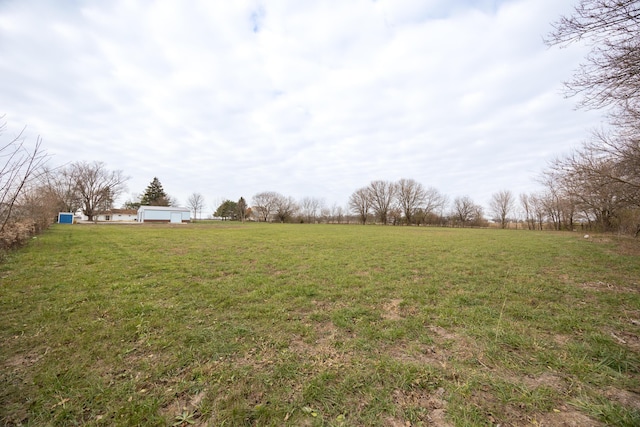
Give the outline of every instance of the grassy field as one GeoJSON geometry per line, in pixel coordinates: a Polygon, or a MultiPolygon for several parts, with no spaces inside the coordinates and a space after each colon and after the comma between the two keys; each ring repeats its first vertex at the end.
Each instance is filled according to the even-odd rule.
{"type": "Polygon", "coordinates": [[[1,348],[0,421],[5,425],[23,425],[400,426],[533,425],[556,426],[640,425],[640,242],[604,237],[585,239],[582,235],[518,231],[366,226],[251,224],[228,223],[175,226],[114,225],[55,226],[0,264],[0,320],[1,348]]]}

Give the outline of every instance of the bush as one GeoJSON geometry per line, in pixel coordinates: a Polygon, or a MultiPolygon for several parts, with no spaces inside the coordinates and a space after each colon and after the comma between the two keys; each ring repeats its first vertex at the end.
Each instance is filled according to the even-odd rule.
{"type": "Polygon", "coordinates": [[[36,234],[40,228],[35,220],[30,219],[7,224],[0,234],[0,253],[4,254],[10,250],[22,246],[36,234]]]}

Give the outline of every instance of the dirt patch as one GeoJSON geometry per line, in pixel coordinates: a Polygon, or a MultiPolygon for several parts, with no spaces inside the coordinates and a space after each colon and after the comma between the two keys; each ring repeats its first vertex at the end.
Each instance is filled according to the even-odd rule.
{"type": "Polygon", "coordinates": [[[505,404],[499,401],[493,393],[486,388],[474,391],[470,399],[484,414],[486,418],[492,425],[513,426],[566,427],[602,427],[603,424],[590,418],[582,413],[569,407],[563,406],[548,413],[536,414],[525,414],[519,406],[514,404],[505,404]],[[491,410],[495,408],[495,413],[491,410]]]}
{"type": "Polygon", "coordinates": [[[611,400],[619,403],[624,406],[628,407],[633,408],[640,411],[640,394],[635,393],[630,391],[610,387],[610,388],[605,389],[604,393],[607,398],[611,400]]]}
{"type": "Polygon", "coordinates": [[[332,322],[318,322],[313,325],[315,338],[312,342],[299,336],[293,336],[289,344],[289,350],[297,354],[303,355],[308,360],[312,361],[312,363],[318,366],[342,366],[348,363],[353,355],[351,352],[339,351],[334,344],[341,338],[342,334],[332,322]]]}
{"type": "Polygon", "coordinates": [[[390,356],[399,361],[420,364],[426,364],[439,366],[443,366],[447,358],[446,354],[443,353],[434,346],[418,345],[414,345],[410,347],[406,344],[397,345],[396,343],[393,347],[385,350],[390,356]]]}
{"type": "Polygon", "coordinates": [[[566,389],[565,381],[561,378],[549,372],[545,372],[538,376],[528,376],[523,378],[522,381],[528,389],[534,389],[544,387],[558,391],[566,389]]]}
{"type": "Polygon", "coordinates": [[[400,304],[401,306],[402,300],[400,299],[393,299],[385,304],[383,308],[382,318],[386,320],[399,320],[402,318],[400,304]]]}
{"type": "Polygon", "coordinates": [[[408,305],[401,299],[392,299],[382,306],[382,318],[385,320],[400,320],[409,317],[417,315],[419,311],[417,307],[408,305]]]}
{"type": "Polygon", "coordinates": [[[199,407],[202,401],[206,396],[206,391],[202,391],[194,396],[184,395],[177,396],[172,402],[165,406],[160,410],[160,414],[170,420],[171,425],[186,425],[203,426],[208,424],[204,421],[200,420],[200,416],[199,407]],[[178,422],[183,420],[183,424],[173,424],[178,422]]]}
{"type": "Polygon", "coordinates": [[[534,425],[542,427],[601,427],[605,425],[579,412],[564,407],[560,409],[550,413],[536,415],[532,420],[522,425],[534,425]]]}
{"type": "Polygon", "coordinates": [[[4,364],[5,366],[15,368],[22,368],[29,367],[35,364],[45,356],[48,352],[50,348],[47,348],[41,352],[37,351],[32,351],[27,354],[19,354],[12,357],[5,361],[4,364]]]}
{"type": "Polygon", "coordinates": [[[433,332],[440,338],[447,340],[458,340],[459,338],[457,335],[452,333],[441,327],[437,326],[431,326],[430,325],[429,330],[433,332]]]}
{"type": "Polygon", "coordinates": [[[386,418],[385,419],[385,425],[388,427],[411,427],[411,423],[408,421],[401,420],[389,417],[388,417],[386,418]]]}
{"type": "MultiPolygon", "coordinates": [[[[428,328],[433,334],[432,338],[433,344],[425,344],[413,342],[398,342],[383,350],[392,357],[400,361],[404,362],[433,365],[447,370],[449,361],[454,359],[458,361],[467,361],[472,359],[480,361],[482,358],[482,351],[473,340],[463,337],[438,326],[429,326],[428,328]]],[[[480,362],[483,367],[490,369],[481,362],[480,362]]]]}
{"type": "Polygon", "coordinates": [[[635,352],[640,353],[640,337],[636,334],[630,332],[624,331],[610,331],[609,333],[612,338],[617,342],[623,346],[635,352]]]}
{"type": "Polygon", "coordinates": [[[558,334],[553,336],[553,341],[557,344],[561,346],[567,345],[571,340],[571,337],[567,335],[564,335],[558,334]]]}
{"type": "MultiPolygon", "coordinates": [[[[419,419],[424,422],[431,426],[446,427],[452,426],[445,419],[445,415],[447,402],[444,399],[445,390],[440,388],[430,393],[424,390],[395,390],[393,393],[393,398],[396,405],[401,409],[416,407],[426,410],[424,416],[419,419]]],[[[412,424],[408,421],[401,421],[400,425],[397,420],[392,419],[393,423],[388,425],[394,425],[411,426],[412,424]]]]}
{"type": "Polygon", "coordinates": [[[636,285],[627,286],[623,286],[607,282],[597,281],[593,282],[586,282],[578,284],[578,288],[579,287],[586,290],[593,290],[601,292],[628,293],[640,293],[640,288],[636,285]]]}

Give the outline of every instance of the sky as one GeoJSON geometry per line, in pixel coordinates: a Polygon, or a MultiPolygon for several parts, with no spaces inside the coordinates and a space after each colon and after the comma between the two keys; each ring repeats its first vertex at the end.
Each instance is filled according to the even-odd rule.
{"type": "Polygon", "coordinates": [[[0,141],[5,142],[26,126],[24,137],[28,145],[40,135],[53,167],[79,161],[98,161],[131,177],[119,204],[143,192],[154,177],[158,177],[166,192],[184,206],[192,193],[203,194],[207,208],[213,211],[224,199],[249,201],[258,192],[275,191],[299,200],[307,196],[324,200],[326,205],[347,206],[350,194],[374,180],[414,179],[426,187],[433,187],[451,198],[467,196],[486,207],[493,193],[506,189],[517,195],[541,190],[537,178],[550,161],[577,148],[604,119],[603,112],[576,110],[577,99],[565,99],[561,89],[588,53],[587,47],[549,48],[542,41],[561,14],[570,14],[577,0],[460,0],[194,1],[70,1],[0,0],[0,113],[7,125],[0,141]]]}

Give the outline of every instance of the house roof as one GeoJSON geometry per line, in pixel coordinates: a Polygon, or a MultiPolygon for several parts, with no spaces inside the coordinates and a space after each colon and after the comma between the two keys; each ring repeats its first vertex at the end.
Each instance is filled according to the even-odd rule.
{"type": "Polygon", "coordinates": [[[133,209],[111,209],[109,212],[112,214],[118,214],[131,215],[135,215],[137,212],[137,210],[133,209]]]}

